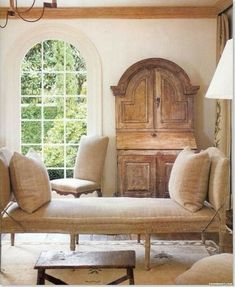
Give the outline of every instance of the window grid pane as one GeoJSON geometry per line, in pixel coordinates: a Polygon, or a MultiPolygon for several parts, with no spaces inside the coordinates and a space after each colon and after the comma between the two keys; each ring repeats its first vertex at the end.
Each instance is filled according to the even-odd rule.
{"type": "Polygon", "coordinates": [[[31,148],[41,153],[49,172],[50,178],[72,177],[78,147],[81,136],[86,133],[87,127],[86,73],[85,63],[78,50],[71,45],[59,40],[48,40],[34,46],[26,55],[31,55],[24,59],[22,65],[21,88],[21,150],[24,155],[31,148]],[[32,62],[36,59],[36,63],[32,62]]]}

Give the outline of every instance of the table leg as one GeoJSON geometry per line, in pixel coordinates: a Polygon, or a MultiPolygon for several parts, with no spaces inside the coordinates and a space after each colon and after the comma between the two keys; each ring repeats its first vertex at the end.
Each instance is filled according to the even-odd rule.
{"type": "Polygon", "coordinates": [[[37,285],[45,285],[45,269],[38,269],[37,280],[37,285]]]}
{"type": "Polygon", "coordinates": [[[134,285],[134,277],[133,268],[127,268],[127,276],[129,279],[129,285],[134,285]]]}

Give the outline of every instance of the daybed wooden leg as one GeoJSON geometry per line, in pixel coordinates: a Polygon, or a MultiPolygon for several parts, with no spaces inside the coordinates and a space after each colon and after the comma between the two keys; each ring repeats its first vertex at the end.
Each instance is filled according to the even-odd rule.
{"type": "Polygon", "coordinates": [[[202,231],[201,236],[202,244],[205,244],[206,238],[204,231],[203,233],[202,231]]]}
{"type": "Polygon", "coordinates": [[[137,242],[140,243],[141,238],[141,234],[138,234],[137,237],[137,242]]]}
{"type": "Polygon", "coordinates": [[[76,245],[75,243],[76,239],[76,234],[70,234],[70,249],[71,251],[75,251],[76,245]]]}
{"type": "Polygon", "coordinates": [[[15,242],[15,234],[13,233],[11,233],[11,246],[14,246],[15,242]]]}
{"type": "Polygon", "coordinates": [[[150,270],[150,239],[151,235],[149,234],[145,234],[145,268],[146,270],[150,270]]]}
{"type": "Polygon", "coordinates": [[[225,244],[224,243],[225,233],[222,231],[220,231],[219,234],[219,253],[223,253],[225,249],[224,246],[225,244]]]}
{"type": "Polygon", "coordinates": [[[79,244],[79,234],[76,234],[76,244],[79,244]]]}

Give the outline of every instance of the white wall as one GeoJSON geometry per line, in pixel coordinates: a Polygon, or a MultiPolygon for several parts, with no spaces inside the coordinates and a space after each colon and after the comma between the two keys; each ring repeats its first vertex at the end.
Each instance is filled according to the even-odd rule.
{"type": "Polygon", "coordinates": [[[11,49],[17,51],[19,45],[31,34],[35,34],[40,31],[63,24],[63,33],[71,33],[73,31],[75,41],[81,38],[77,35],[82,35],[93,44],[99,55],[102,68],[102,76],[100,79],[102,85],[103,133],[110,137],[110,142],[106,162],[104,182],[104,191],[105,195],[110,195],[115,191],[116,185],[116,162],[115,139],[115,104],[114,97],[110,89],[110,85],[116,85],[120,77],[129,66],[142,59],[153,57],[159,57],[168,59],[175,62],[184,69],[189,76],[193,85],[200,85],[200,90],[195,99],[195,121],[196,135],[199,148],[204,148],[212,144],[213,140],[215,113],[215,104],[213,100],[207,100],[203,98],[212,76],[215,66],[216,30],[216,20],[212,19],[170,19],[148,20],[107,20],[83,19],[81,20],[65,20],[61,21],[45,20],[35,24],[30,24],[19,21],[12,21],[5,30],[0,30],[0,79],[1,89],[0,114],[1,118],[0,133],[0,146],[6,144],[6,139],[10,136],[7,132],[9,123],[5,122],[4,110],[6,112],[6,101],[9,96],[14,97],[18,97],[13,92],[17,90],[14,85],[18,85],[17,81],[11,83],[13,96],[6,94],[3,74],[7,69],[5,59],[11,49]]]}

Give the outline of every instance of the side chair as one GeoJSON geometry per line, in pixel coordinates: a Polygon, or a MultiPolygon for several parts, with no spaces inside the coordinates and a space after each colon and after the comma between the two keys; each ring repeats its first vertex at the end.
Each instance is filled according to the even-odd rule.
{"type": "Polygon", "coordinates": [[[51,180],[51,184],[52,190],[56,191],[59,195],[67,195],[72,194],[76,198],[80,197],[82,193],[83,194],[87,194],[96,191],[99,197],[103,196],[102,195],[101,188],[101,182],[106,153],[109,139],[103,136],[82,136],[81,139],[77,154],[74,171],[74,178],[69,178],[57,179],[51,180]]]}

